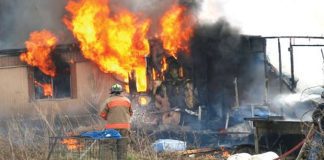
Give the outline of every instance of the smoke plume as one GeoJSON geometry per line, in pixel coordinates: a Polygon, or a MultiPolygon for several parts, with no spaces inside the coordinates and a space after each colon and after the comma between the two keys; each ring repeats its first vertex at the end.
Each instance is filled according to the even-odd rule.
{"type": "MultiPolygon", "coordinates": [[[[46,29],[54,33],[59,39],[59,44],[63,44],[70,43],[74,41],[72,34],[68,31],[66,26],[62,23],[62,19],[66,12],[65,7],[68,1],[64,0],[58,0],[54,1],[50,0],[32,0],[28,1],[14,0],[2,0],[0,3],[0,49],[24,48],[24,41],[27,40],[29,35],[32,31],[46,29]]],[[[152,18],[152,24],[151,29],[152,35],[149,36],[154,36],[154,32],[158,30],[159,19],[167,9],[169,9],[172,4],[178,3],[178,0],[152,0],[148,1],[142,0],[110,0],[109,2],[113,11],[121,8],[126,9],[138,14],[142,18],[152,18]]]]}
{"type": "Polygon", "coordinates": [[[41,0],[43,1],[35,0],[26,1],[16,0],[2,0],[0,3],[0,49],[24,48],[24,42],[28,39],[29,35],[32,31],[46,29],[52,32],[57,35],[60,43],[66,43],[72,41],[72,37],[62,22],[62,18],[65,13],[64,7],[66,4],[66,0],[58,0],[54,1],[50,0],[41,0]]]}

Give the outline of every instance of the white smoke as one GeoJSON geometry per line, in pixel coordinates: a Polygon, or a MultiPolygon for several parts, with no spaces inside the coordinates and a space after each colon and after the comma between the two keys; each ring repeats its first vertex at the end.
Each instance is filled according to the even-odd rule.
{"type": "Polygon", "coordinates": [[[217,22],[219,18],[220,18],[223,16],[223,12],[221,8],[220,7],[222,6],[220,2],[221,1],[215,0],[202,0],[200,3],[199,8],[197,14],[197,18],[198,16],[199,23],[204,24],[212,24],[217,22]]]}
{"type": "Polygon", "coordinates": [[[200,10],[198,13],[200,22],[207,23],[214,23],[221,17],[225,17],[231,24],[241,29],[243,34],[262,35],[271,35],[269,36],[278,35],[324,35],[324,1],[320,0],[284,0],[286,1],[278,0],[200,0],[200,10]]]}

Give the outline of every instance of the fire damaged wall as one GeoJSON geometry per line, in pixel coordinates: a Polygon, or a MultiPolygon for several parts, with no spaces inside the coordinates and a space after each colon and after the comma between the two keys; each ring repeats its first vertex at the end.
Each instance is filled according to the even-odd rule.
{"type": "Polygon", "coordinates": [[[0,80],[0,92],[5,93],[0,95],[0,100],[2,103],[0,105],[2,111],[0,114],[0,119],[2,118],[9,117],[14,114],[20,114],[25,116],[32,115],[38,115],[40,111],[45,115],[56,113],[61,113],[73,115],[95,113],[102,101],[109,96],[109,87],[118,81],[111,75],[101,72],[96,65],[82,58],[80,52],[56,50],[57,55],[54,59],[55,63],[59,65],[58,72],[59,77],[53,80],[52,82],[57,84],[53,89],[54,91],[63,86],[63,91],[62,89],[53,96],[53,98],[47,97],[44,98],[36,97],[37,88],[41,90],[34,81],[31,76],[34,76],[35,69],[27,66],[19,60],[19,57],[15,55],[2,55],[0,58],[0,76],[2,77],[0,80]],[[71,72],[70,81],[63,80],[67,77],[59,76],[68,72],[71,72]],[[71,66],[69,70],[65,70],[67,66],[71,66]]]}
{"type": "Polygon", "coordinates": [[[264,90],[264,59],[263,54],[264,52],[265,40],[259,37],[255,37],[243,36],[239,34],[238,30],[232,28],[224,19],[213,25],[197,27],[191,43],[192,65],[192,73],[194,85],[198,92],[198,97],[200,104],[205,106],[208,114],[206,119],[211,119],[222,120],[230,108],[237,105],[235,98],[237,94],[240,102],[257,103],[262,103],[264,90]],[[237,92],[235,92],[235,87],[237,83],[237,92]],[[237,82],[235,85],[235,78],[237,82]]]}

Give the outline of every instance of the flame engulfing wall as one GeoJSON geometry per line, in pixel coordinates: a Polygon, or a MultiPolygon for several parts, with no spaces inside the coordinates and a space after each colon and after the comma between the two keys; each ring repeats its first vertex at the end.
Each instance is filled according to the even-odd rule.
{"type": "MultiPolygon", "coordinates": [[[[126,83],[131,70],[135,72],[135,76],[138,91],[146,91],[146,78],[145,61],[144,57],[149,53],[149,47],[147,37],[158,36],[162,37],[165,48],[174,56],[178,50],[188,50],[188,42],[192,33],[191,14],[185,6],[174,5],[184,0],[166,0],[162,2],[157,0],[153,0],[149,2],[141,0],[128,1],[106,0],[102,0],[96,1],[92,0],[68,1],[59,0],[54,3],[47,0],[40,2],[36,2],[28,3],[4,0],[0,2],[0,7],[1,11],[0,18],[2,22],[0,26],[0,36],[7,37],[5,40],[0,40],[0,49],[7,48],[24,47],[20,44],[30,32],[44,28],[51,30],[61,40],[60,44],[73,42],[71,33],[67,32],[67,28],[71,30],[76,40],[80,42],[82,52],[86,58],[95,62],[102,71],[117,74],[123,78],[126,83]],[[3,30],[8,30],[10,25],[14,33],[18,30],[20,34],[9,34],[3,30]],[[14,7],[18,11],[10,14],[11,10],[6,9],[14,7]],[[67,26],[62,26],[61,19],[65,14],[64,23],[67,26]],[[19,13],[22,9],[29,11],[24,14],[19,13]],[[66,11],[64,11],[64,5],[67,11],[69,15],[66,16],[66,11]],[[166,17],[160,21],[162,16],[166,17]],[[174,17],[169,21],[169,17],[174,17]],[[19,26],[25,26],[21,29],[19,26]],[[152,20],[155,22],[151,25],[152,20]],[[19,22],[19,25],[14,23],[19,22]]],[[[41,69],[46,74],[54,77],[55,73],[48,73],[41,69]]]]}
{"type": "Polygon", "coordinates": [[[136,73],[137,91],[146,91],[146,68],[145,57],[149,52],[149,48],[148,39],[145,37],[150,25],[150,21],[146,19],[141,20],[135,15],[126,10],[121,9],[113,14],[111,13],[108,0],[102,0],[98,1],[94,0],[82,0],[80,1],[70,1],[66,7],[67,10],[70,14],[70,18],[65,18],[64,22],[73,33],[80,43],[82,52],[85,57],[96,63],[103,72],[108,72],[117,74],[123,78],[125,82],[127,82],[129,73],[134,70],[136,73]]]}
{"type": "Polygon", "coordinates": [[[26,40],[26,46],[28,51],[27,53],[23,53],[20,55],[20,59],[28,64],[32,66],[38,67],[43,73],[52,77],[56,76],[56,66],[55,66],[53,61],[52,60],[52,51],[57,43],[58,40],[55,35],[50,32],[46,30],[41,30],[43,31],[36,31],[31,33],[30,38],[27,42],[26,40]]]}
{"type": "Polygon", "coordinates": [[[188,8],[181,6],[177,5],[173,5],[163,16],[161,19],[161,26],[162,30],[160,36],[161,39],[163,44],[163,48],[167,51],[173,56],[175,57],[178,52],[182,50],[182,51],[189,52],[189,42],[192,36],[193,30],[194,20],[193,16],[190,12],[186,13],[186,11],[188,12],[188,8]]]}
{"type": "MultiPolygon", "coordinates": [[[[109,0],[84,0],[78,1],[70,0],[65,9],[71,14],[64,18],[64,22],[79,42],[83,55],[88,59],[96,63],[102,71],[116,74],[122,77],[127,84],[128,78],[134,70],[137,90],[139,92],[147,90],[146,63],[145,58],[150,52],[148,37],[148,32],[151,25],[151,21],[138,14],[132,13],[121,7],[116,7],[112,10],[110,6],[113,6],[109,0]]],[[[189,52],[189,41],[192,35],[194,22],[193,15],[189,12],[187,7],[179,4],[173,4],[162,17],[159,23],[160,27],[160,31],[155,30],[154,35],[158,37],[162,40],[164,49],[175,57],[177,52],[181,50],[189,52]]]]}

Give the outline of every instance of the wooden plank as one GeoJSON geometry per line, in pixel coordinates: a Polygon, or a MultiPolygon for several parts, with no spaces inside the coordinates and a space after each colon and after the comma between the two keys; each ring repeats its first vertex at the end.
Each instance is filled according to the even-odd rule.
{"type": "Polygon", "coordinates": [[[304,134],[302,133],[303,127],[302,129],[303,123],[307,123],[306,122],[302,122],[282,121],[253,121],[255,127],[258,128],[258,131],[260,135],[267,133],[272,133],[291,134],[304,134]]]}
{"type": "Polygon", "coordinates": [[[71,97],[72,99],[76,99],[78,94],[77,91],[77,76],[76,63],[74,62],[75,63],[70,63],[70,77],[71,75],[70,79],[71,95],[71,97]]]}
{"type": "Polygon", "coordinates": [[[216,149],[210,148],[200,148],[198,149],[194,149],[190,150],[180,151],[176,152],[176,154],[181,155],[187,155],[201,153],[211,152],[216,151],[216,149]]]}

